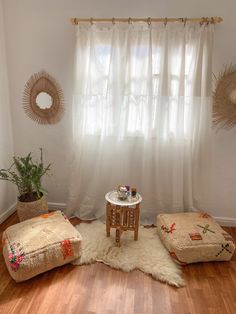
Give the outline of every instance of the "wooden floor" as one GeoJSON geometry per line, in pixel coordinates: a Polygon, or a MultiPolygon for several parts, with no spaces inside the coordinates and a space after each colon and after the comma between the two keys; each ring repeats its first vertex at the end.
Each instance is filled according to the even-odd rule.
{"type": "MultiPolygon", "coordinates": [[[[11,313],[41,313],[60,313],[64,314],[71,313],[86,314],[98,313],[107,314],[113,313],[126,314],[173,313],[179,314],[190,313],[217,313],[222,314],[229,313],[236,314],[236,254],[230,262],[193,264],[183,268],[183,274],[187,286],[183,288],[175,288],[157,281],[139,271],[128,273],[112,269],[100,263],[88,266],[73,266],[69,264],[53,270],[22,283],[15,283],[8,274],[2,255],[2,247],[0,247],[0,314],[11,313]]],[[[0,238],[2,233],[8,226],[18,221],[15,213],[9,219],[0,226],[0,238]]],[[[225,228],[234,238],[236,241],[236,228],[225,228]]]]}

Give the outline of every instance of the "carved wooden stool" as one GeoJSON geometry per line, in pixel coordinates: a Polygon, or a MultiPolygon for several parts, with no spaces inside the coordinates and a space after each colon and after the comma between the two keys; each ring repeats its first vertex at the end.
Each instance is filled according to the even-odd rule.
{"type": "Polygon", "coordinates": [[[119,200],[117,191],[114,191],[107,193],[105,197],[107,202],[106,209],[106,228],[107,236],[109,237],[111,228],[116,228],[116,242],[117,246],[120,246],[120,238],[123,231],[129,230],[134,231],[134,240],[138,240],[139,217],[140,215],[140,204],[142,200],[141,194],[137,193],[135,197],[130,197],[126,200],[119,200]]]}

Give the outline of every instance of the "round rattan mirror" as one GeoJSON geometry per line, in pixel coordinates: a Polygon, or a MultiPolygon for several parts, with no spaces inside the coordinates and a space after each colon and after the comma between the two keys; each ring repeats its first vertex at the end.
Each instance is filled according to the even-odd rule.
{"type": "Polygon", "coordinates": [[[58,83],[45,71],[41,71],[32,75],[26,84],[23,97],[23,103],[24,109],[27,115],[32,119],[40,124],[54,124],[61,120],[64,112],[64,102],[63,93],[58,83]]]}
{"type": "Polygon", "coordinates": [[[236,125],[236,65],[227,67],[221,72],[216,80],[215,90],[213,94],[213,124],[221,128],[225,128],[229,129],[236,125]]]}

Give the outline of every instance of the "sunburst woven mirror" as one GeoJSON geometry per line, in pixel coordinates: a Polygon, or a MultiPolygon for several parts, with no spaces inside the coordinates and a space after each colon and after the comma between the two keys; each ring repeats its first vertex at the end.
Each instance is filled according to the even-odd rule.
{"type": "Polygon", "coordinates": [[[33,120],[40,124],[54,124],[60,121],[64,113],[64,99],[62,90],[59,85],[54,78],[50,76],[47,72],[42,71],[32,75],[28,81],[25,86],[23,98],[23,103],[24,109],[27,115],[33,120]]]}
{"type": "Polygon", "coordinates": [[[231,65],[227,67],[220,73],[218,78],[216,79],[215,90],[213,94],[213,124],[221,128],[230,129],[236,125],[236,65],[231,65]]]}

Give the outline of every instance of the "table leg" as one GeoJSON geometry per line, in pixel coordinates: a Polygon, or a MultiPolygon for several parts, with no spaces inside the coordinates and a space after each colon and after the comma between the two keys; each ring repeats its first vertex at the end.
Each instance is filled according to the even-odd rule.
{"type": "Polygon", "coordinates": [[[116,229],[116,244],[119,248],[121,244],[120,245],[120,240],[121,230],[120,229],[116,229]]]}
{"type": "Polygon", "coordinates": [[[111,203],[107,202],[106,207],[106,229],[107,237],[110,237],[110,204],[111,203]]]}
{"type": "Polygon", "coordinates": [[[123,219],[122,226],[126,228],[127,226],[127,207],[123,207],[123,219]]]}
{"type": "Polygon", "coordinates": [[[140,209],[139,204],[137,204],[135,210],[135,220],[134,235],[134,240],[137,241],[138,239],[139,222],[140,209]]]}

